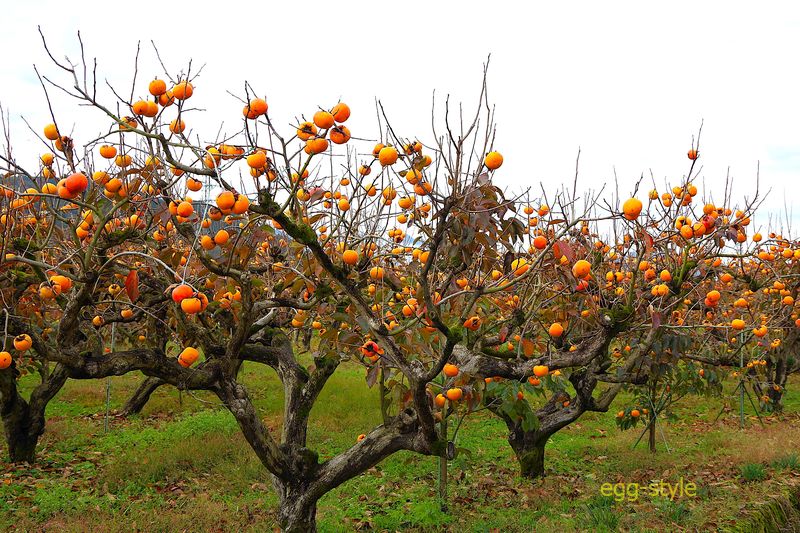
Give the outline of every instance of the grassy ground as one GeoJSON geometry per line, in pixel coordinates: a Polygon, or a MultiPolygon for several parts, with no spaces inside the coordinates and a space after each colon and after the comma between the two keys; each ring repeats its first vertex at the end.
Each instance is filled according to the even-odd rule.
{"type": "MultiPolygon", "coordinates": [[[[726,529],[753,515],[771,496],[800,488],[800,381],[789,388],[786,413],[781,419],[769,418],[764,429],[752,417],[741,432],[731,410],[714,423],[723,401],[687,401],[680,409],[681,421],[664,429],[670,452],[659,439],[659,452],[652,456],[643,445],[631,449],[639,431],[618,432],[612,414],[589,414],[554,437],[547,448],[548,476],[535,482],[520,479],[501,423],[482,412],[466,421],[457,444],[471,450],[452,461],[449,512],[442,512],[436,496],[436,459],[401,452],[321,499],[318,516],[321,531],[381,530],[540,531],[645,531],[726,529]],[[698,486],[697,497],[652,497],[642,489],[634,502],[600,495],[603,483],[639,483],[643,488],[654,479],[677,483],[681,478],[698,486]]],[[[241,436],[232,417],[211,395],[180,395],[169,387],[157,391],[141,416],[128,420],[111,417],[109,432],[104,432],[105,381],[72,382],[49,405],[47,433],[40,442],[40,461],[33,467],[2,466],[0,489],[0,529],[62,531],[263,531],[275,528],[275,499],[268,476],[241,436]]],[[[362,369],[344,366],[334,375],[312,414],[311,446],[321,451],[322,460],[351,445],[357,434],[368,431],[379,417],[374,391],[366,388],[362,369]]],[[[282,403],[280,386],[272,371],[249,365],[242,376],[269,426],[278,430],[282,403]]],[[[118,409],[142,378],[129,376],[111,380],[111,406],[118,409]]]]}

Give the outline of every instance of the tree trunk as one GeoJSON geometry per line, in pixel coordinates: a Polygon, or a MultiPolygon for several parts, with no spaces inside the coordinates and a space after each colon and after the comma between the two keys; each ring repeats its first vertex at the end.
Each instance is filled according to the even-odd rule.
{"type": "Polygon", "coordinates": [[[161,379],[153,377],[148,377],[142,381],[133,394],[127,401],[120,412],[121,415],[128,416],[135,414],[139,414],[149,400],[152,393],[164,383],[161,379]]]}
{"type": "Polygon", "coordinates": [[[0,410],[9,457],[12,462],[34,462],[36,449],[40,436],[44,433],[45,425],[45,413],[47,404],[63,386],[67,378],[67,371],[63,366],[57,365],[52,372],[44,372],[42,382],[31,394],[29,403],[18,393],[16,379],[17,371],[15,366],[0,372],[0,410]]]}
{"type": "Polygon", "coordinates": [[[767,391],[767,396],[769,397],[774,413],[782,412],[783,408],[782,397],[783,399],[783,388],[770,387],[767,391]]]}
{"type": "Polygon", "coordinates": [[[8,408],[3,410],[2,417],[6,443],[8,448],[8,455],[11,462],[18,463],[24,462],[33,463],[35,459],[35,453],[38,440],[43,431],[44,423],[43,419],[36,421],[35,416],[28,404],[21,397],[17,397],[8,408]]]}
{"type": "Polygon", "coordinates": [[[302,486],[294,483],[287,483],[277,479],[274,483],[279,496],[279,507],[278,520],[282,531],[288,533],[302,532],[303,533],[316,532],[316,499],[311,499],[307,492],[303,490],[302,486]]]}
{"type": "Polygon", "coordinates": [[[529,479],[535,479],[543,476],[545,472],[544,464],[545,452],[545,447],[550,435],[534,431],[525,433],[521,429],[517,431],[512,431],[508,440],[517,457],[520,467],[520,475],[529,479]]]}
{"type": "Polygon", "coordinates": [[[25,428],[18,431],[10,432],[7,425],[6,432],[6,441],[8,446],[9,458],[11,462],[18,463],[34,463],[36,456],[36,449],[38,441],[38,435],[30,434],[25,428]]]}

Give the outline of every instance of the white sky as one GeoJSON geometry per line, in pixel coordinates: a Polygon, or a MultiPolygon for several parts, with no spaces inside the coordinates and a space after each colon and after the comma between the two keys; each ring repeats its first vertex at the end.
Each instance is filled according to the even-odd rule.
{"type": "MultiPolygon", "coordinates": [[[[621,194],[626,197],[637,177],[652,170],[661,191],[666,177],[674,185],[689,170],[686,152],[703,119],[705,123],[701,141],[702,177],[718,199],[728,166],[739,196],[753,195],[757,165],[760,161],[762,190],[772,189],[759,220],[782,213],[784,201],[792,205],[800,173],[800,68],[800,6],[793,2],[518,2],[321,2],[314,0],[267,2],[167,2],[130,4],[117,13],[110,2],[27,1],[4,4],[0,70],[0,102],[16,117],[23,114],[38,131],[50,119],[32,65],[62,81],[67,81],[46,57],[35,27],[40,23],[56,56],[78,57],[77,29],[82,33],[89,57],[98,57],[98,72],[124,94],[129,94],[137,39],[143,42],[136,95],[147,96],[147,80],[160,73],[149,39],[154,39],[170,72],[177,73],[193,58],[196,65],[206,63],[191,103],[209,110],[205,125],[225,120],[233,132],[241,118],[241,105],[224,90],[241,94],[245,79],[266,97],[275,123],[288,125],[301,112],[310,117],[319,105],[329,107],[340,98],[354,110],[348,125],[356,137],[378,137],[374,98],[380,98],[399,135],[431,141],[430,106],[432,92],[448,93],[471,109],[478,92],[482,64],[490,52],[489,95],[497,110],[497,147],[506,158],[497,176],[499,183],[517,190],[544,182],[548,190],[573,177],[577,149],[581,148],[581,185],[595,189],[618,173],[621,194]]],[[[94,135],[106,126],[98,112],[81,112],[73,105],[58,108],[61,126],[81,121],[77,137],[94,135]]],[[[11,135],[20,155],[35,139],[17,117],[11,135]]],[[[207,128],[204,140],[213,140],[217,128],[207,128]]],[[[794,214],[800,224],[800,205],[794,214]]]]}

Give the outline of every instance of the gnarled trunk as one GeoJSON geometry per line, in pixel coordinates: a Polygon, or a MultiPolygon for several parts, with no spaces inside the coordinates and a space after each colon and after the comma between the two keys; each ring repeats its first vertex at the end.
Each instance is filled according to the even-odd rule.
{"type": "Polygon", "coordinates": [[[509,435],[508,440],[516,455],[520,468],[520,475],[526,478],[535,479],[544,475],[545,471],[544,463],[545,453],[545,447],[551,434],[541,433],[537,431],[524,432],[520,429],[519,431],[512,431],[509,435]]]}
{"type": "Polygon", "coordinates": [[[3,412],[3,423],[6,442],[10,461],[16,463],[27,462],[32,464],[35,460],[35,451],[41,431],[36,431],[34,426],[43,427],[44,423],[34,424],[32,419],[30,406],[23,399],[19,398],[8,412],[3,412]]]}
{"type": "Polygon", "coordinates": [[[36,446],[40,437],[44,432],[45,424],[45,412],[47,404],[63,386],[67,378],[67,370],[59,364],[51,373],[43,373],[42,383],[32,392],[29,402],[22,398],[17,390],[16,381],[16,365],[0,372],[0,409],[9,458],[13,462],[24,462],[33,463],[35,459],[36,446]]]}
{"type": "Polygon", "coordinates": [[[316,512],[317,500],[311,497],[304,483],[295,481],[287,483],[275,477],[274,484],[279,496],[279,506],[278,519],[281,530],[288,533],[301,532],[316,532],[316,512]]]}
{"type": "MultiPolygon", "coordinates": [[[[524,431],[521,420],[512,417],[497,407],[490,407],[490,410],[503,419],[509,431],[508,441],[514,451],[520,466],[520,475],[530,479],[535,479],[544,475],[545,447],[550,437],[579,418],[587,411],[605,412],[621,388],[618,383],[607,389],[596,399],[592,395],[598,383],[595,375],[589,369],[574,372],[569,378],[576,392],[575,396],[571,398],[564,392],[554,394],[547,403],[535,412],[538,423],[537,428],[524,431]]],[[[604,363],[600,363],[592,370],[603,369],[604,363]]]]}
{"type": "MultiPolygon", "coordinates": [[[[442,453],[446,448],[434,431],[432,435],[427,432],[416,409],[408,407],[382,425],[378,426],[343,452],[321,463],[316,452],[306,447],[309,414],[325,384],[340,362],[339,358],[315,357],[313,369],[307,369],[298,364],[295,358],[292,343],[283,335],[274,335],[261,346],[247,346],[247,360],[261,361],[275,369],[285,388],[283,434],[280,443],[274,439],[253,405],[244,386],[235,380],[235,368],[222,369],[224,373],[213,390],[236,419],[243,434],[253,450],[272,475],[279,498],[279,524],[283,531],[317,531],[315,518],[317,502],[323,495],[372,467],[388,456],[400,450],[411,450],[428,455],[442,453]]],[[[413,383],[415,398],[424,403],[415,402],[415,407],[429,410],[431,400],[425,389],[426,379],[413,383]]],[[[425,421],[429,427],[434,428],[433,416],[428,414],[425,421]]]]}
{"type": "Polygon", "coordinates": [[[127,416],[140,413],[149,400],[154,391],[164,384],[163,380],[153,377],[147,377],[137,388],[120,411],[120,415],[127,416]]]}

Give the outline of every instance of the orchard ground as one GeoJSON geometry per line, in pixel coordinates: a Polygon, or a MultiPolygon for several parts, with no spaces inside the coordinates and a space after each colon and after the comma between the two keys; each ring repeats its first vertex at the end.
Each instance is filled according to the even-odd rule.
{"type": "MultiPolygon", "coordinates": [[[[321,531],[379,530],[528,531],[618,530],[647,531],[754,528],[776,510],[773,497],[800,492],[800,380],[795,377],[787,391],[785,415],[765,418],[765,429],[750,415],[745,430],[739,431],[735,400],[689,398],[679,406],[680,421],[664,427],[670,453],[659,436],[659,452],[654,455],[647,451],[646,438],[635,450],[631,448],[641,430],[618,431],[613,414],[630,403],[630,395],[620,395],[607,413],[590,413],[550,439],[546,477],[533,482],[520,478],[502,421],[483,412],[470,416],[463,426],[456,445],[469,449],[450,463],[449,510],[442,513],[437,495],[437,459],[400,452],[320,500],[318,526],[321,531]],[[617,502],[600,494],[603,483],[637,483],[646,487],[653,479],[676,483],[681,479],[698,485],[697,498],[654,498],[641,490],[638,500],[617,502]],[[713,420],[724,404],[729,407],[717,423],[713,420]]],[[[3,464],[0,492],[0,525],[3,529],[59,531],[260,531],[276,529],[277,500],[267,474],[239,431],[233,417],[209,394],[181,394],[170,386],[157,390],[141,415],[127,419],[111,416],[109,433],[104,433],[105,380],[70,381],[48,407],[48,429],[40,444],[39,462],[32,466],[3,464]]],[[[376,390],[365,387],[363,368],[347,364],[331,378],[312,414],[310,444],[323,452],[322,460],[348,447],[359,434],[372,428],[380,418],[376,390]]],[[[279,432],[283,391],[275,374],[263,366],[246,364],[242,377],[271,429],[279,432]]],[[[142,378],[133,374],[111,380],[111,409],[120,408],[142,378]]],[[[33,379],[24,378],[23,389],[32,387],[33,379]]]]}

